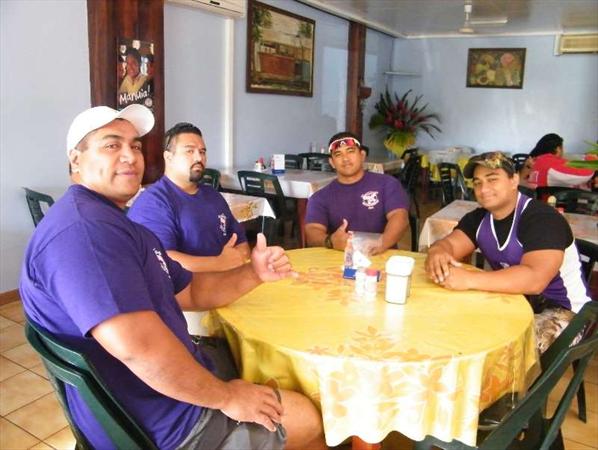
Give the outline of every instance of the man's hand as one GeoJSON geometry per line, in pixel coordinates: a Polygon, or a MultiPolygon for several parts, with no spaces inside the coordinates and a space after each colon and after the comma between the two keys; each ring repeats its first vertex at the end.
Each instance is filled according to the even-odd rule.
{"type": "Polygon", "coordinates": [[[425,269],[428,276],[431,279],[436,283],[443,283],[449,276],[452,267],[460,268],[462,264],[455,259],[449,252],[440,247],[432,247],[429,251],[425,263],[425,269]]]}
{"type": "Polygon", "coordinates": [[[224,246],[221,253],[218,257],[218,264],[221,270],[229,270],[240,266],[244,263],[243,256],[235,247],[237,239],[237,234],[233,233],[230,239],[224,246]]]}
{"type": "Polygon", "coordinates": [[[444,287],[448,289],[461,291],[470,289],[469,281],[472,275],[472,272],[460,267],[450,267],[450,273],[440,284],[444,287]]]}
{"type": "Polygon", "coordinates": [[[283,407],[272,388],[267,386],[252,384],[240,379],[235,379],[227,383],[230,393],[229,399],[221,410],[224,414],[234,420],[241,422],[253,422],[261,425],[272,432],[276,431],[276,424],[280,424],[283,413],[283,407]]]}
{"type": "Polygon", "coordinates": [[[251,260],[253,268],[260,280],[265,282],[270,281],[275,281],[289,277],[296,277],[297,273],[293,271],[287,255],[285,253],[284,249],[278,246],[274,246],[268,247],[266,243],[266,238],[261,232],[257,236],[257,243],[251,254],[251,260]]]}
{"type": "Polygon", "coordinates": [[[345,218],[342,223],[335,232],[331,234],[331,240],[334,249],[340,250],[344,250],[350,233],[347,232],[348,222],[345,218]]]}

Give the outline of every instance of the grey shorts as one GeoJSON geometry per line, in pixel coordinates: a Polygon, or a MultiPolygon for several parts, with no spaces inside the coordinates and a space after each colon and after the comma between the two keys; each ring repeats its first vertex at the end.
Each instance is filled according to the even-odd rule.
{"type": "MultiPolygon", "coordinates": [[[[225,415],[219,410],[204,408],[198,421],[184,440],[176,449],[181,450],[272,450],[283,449],[286,442],[286,432],[282,426],[278,424],[276,432],[271,432],[259,424],[243,422],[239,423],[225,415]]],[[[228,345],[225,340],[216,338],[197,337],[193,336],[193,340],[200,348],[203,353],[208,355],[215,367],[214,374],[225,381],[239,377],[228,345]]]]}

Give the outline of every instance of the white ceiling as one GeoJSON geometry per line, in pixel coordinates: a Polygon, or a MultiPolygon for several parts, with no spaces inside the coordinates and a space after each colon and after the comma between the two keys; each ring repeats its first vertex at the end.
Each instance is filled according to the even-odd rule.
{"type": "Polygon", "coordinates": [[[488,19],[507,19],[507,23],[502,25],[472,25],[476,35],[529,35],[590,32],[598,32],[598,0],[298,0],[304,3],[346,18],[363,23],[374,29],[399,37],[412,38],[450,36],[465,36],[457,31],[463,26],[465,18],[464,5],[465,1],[472,3],[471,23],[488,19]]]}

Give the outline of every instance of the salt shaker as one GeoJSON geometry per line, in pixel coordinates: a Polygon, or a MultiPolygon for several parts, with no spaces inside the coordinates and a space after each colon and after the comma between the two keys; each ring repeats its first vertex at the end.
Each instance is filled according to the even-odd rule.
{"type": "Polygon", "coordinates": [[[366,269],[365,274],[365,282],[364,284],[365,298],[367,301],[371,301],[375,300],[377,291],[378,273],[375,269],[366,269]]]}
{"type": "Polygon", "coordinates": [[[414,258],[403,256],[393,256],[386,262],[386,294],[385,298],[388,303],[405,304],[409,295],[412,270],[415,262],[414,258]]]}
{"type": "Polygon", "coordinates": [[[364,295],[365,291],[365,284],[366,276],[365,271],[363,268],[359,267],[356,272],[355,277],[355,293],[360,297],[364,295]]]}

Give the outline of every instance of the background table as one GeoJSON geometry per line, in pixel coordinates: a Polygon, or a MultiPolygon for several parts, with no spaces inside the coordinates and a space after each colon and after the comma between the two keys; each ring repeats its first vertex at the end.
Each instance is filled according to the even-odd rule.
{"type": "Polygon", "coordinates": [[[223,192],[222,195],[230,208],[233,215],[238,222],[243,222],[258,218],[259,217],[269,217],[276,218],[275,214],[270,204],[265,198],[232,193],[227,193],[223,192]]]}
{"type": "MultiPolygon", "coordinates": [[[[336,174],[331,172],[327,172],[303,170],[287,169],[284,174],[276,174],[283,192],[284,196],[300,199],[307,199],[315,192],[328,184],[336,178],[336,174]]],[[[225,189],[241,191],[242,189],[238,179],[237,172],[240,170],[253,170],[253,168],[233,167],[234,168],[219,169],[221,173],[220,182],[221,186],[225,189]]],[[[271,174],[270,169],[262,172],[264,173],[271,174]]]]}
{"type": "Polygon", "coordinates": [[[420,440],[428,433],[449,442],[453,437],[471,445],[475,442],[479,411],[505,393],[525,390],[527,372],[537,361],[532,311],[524,297],[475,291],[453,293],[428,281],[423,269],[424,255],[394,251],[373,258],[375,267],[382,268],[387,258],[394,254],[407,254],[417,258],[407,305],[388,304],[383,300],[384,282],[379,283],[377,299],[369,304],[354,300],[354,282],[341,277],[342,252],[320,248],[288,251],[291,260],[301,277],[262,285],[231,305],[212,312],[208,321],[212,331],[223,331],[229,342],[244,379],[303,392],[321,407],[327,444],[335,446],[350,436],[357,436],[367,442],[381,442],[390,431],[396,430],[415,440],[420,440]]]}
{"type": "Polygon", "coordinates": [[[392,173],[400,171],[404,165],[404,161],[400,158],[391,159],[387,157],[379,156],[368,156],[365,161],[364,166],[368,171],[376,173],[392,173]]]}
{"type": "MultiPolygon", "coordinates": [[[[465,214],[473,210],[479,206],[477,202],[461,200],[454,201],[426,219],[419,238],[419,250],[423,251],[430,247],[436,241],[443,238],[449,234],[465,214]]],[[[570,225],[575,238],[583,239],[598,244],[598,217],[593,216],[569,213],[563,213],[564,216],[570,225]]]]}
{"type": "MultiPolygon", "coordinates": [[[[331,172],[287,169],[284,174],[275,174],[278,178],[282,191],[285,196],[297,199],[297,217],[300,231],[301,247],[305,246],[305,219],[307,199],[314,193],[328,184],[336,178],[336,174],[331,172]]],[[[219,169],[221,173],[220,181],[221,187],[228,190],[241,191],[242,189],[237,174],[238,170],[254,170],[250,168],[234,168],[219,169]]],[[[270,174],[272,173],[268,170],[263,172],[270,174]]]]}

